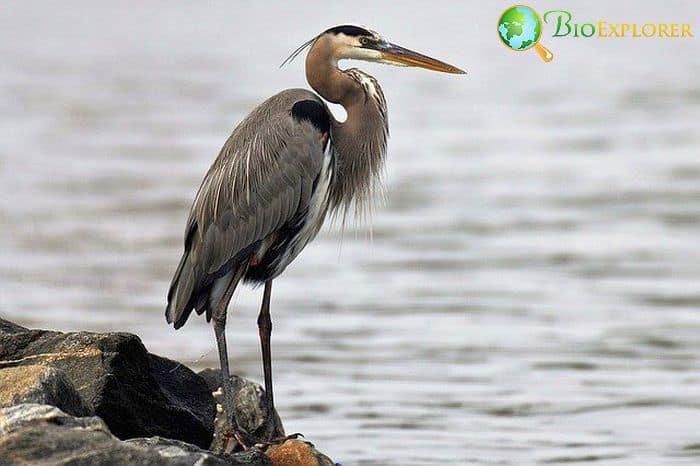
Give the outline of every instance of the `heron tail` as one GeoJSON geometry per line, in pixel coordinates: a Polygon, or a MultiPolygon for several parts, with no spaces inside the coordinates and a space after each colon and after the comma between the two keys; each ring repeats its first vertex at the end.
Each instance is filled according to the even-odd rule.
{"type": "Polygon", "coordinates": [[[221,308],[222,300],[226,300],[223,306],[227,306],[233,292],[247,270],[247,265],[233,262],[213,276],[209,277],[201,282],[195,270],[188,250],[183,255],[174,275],[168,294],[168,302],[165,313],[167,322],[172,323],[177,330],[185,324],[193,309],[199,314],[206,312],[207,321],[212,320],[212,313],[221,308]]]}
{"type": "Polygon", "coordinates": [[[192,302],[192,297],[196,281],[194,275],[193,265],[190,260],[190,254],[187,250],[183,255],[177,268],[173,278],[168,292],[165,316],[168,323],[172,323],[176,329],[182,327],[195,307],[192,302]]]}

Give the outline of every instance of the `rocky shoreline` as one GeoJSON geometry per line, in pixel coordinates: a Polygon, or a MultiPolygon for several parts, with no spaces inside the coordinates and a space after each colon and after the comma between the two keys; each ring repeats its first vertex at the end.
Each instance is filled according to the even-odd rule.
{"type": "Polygon", "coordinates": [[[196,373],[180,363],[149,353],[136,335],[125,333],[60,332],[28,329],[0,318],[0,465],[32,464],[40,461],[44,464],[101,465],[213,465],[334,466],[333,461],[317,451],[310,442],[293,439],[269,447],[261,443],[270,432],[283,435],[284,430],[277,412],[268,413],[263,402],[263,389],[253,382],[234,376],[235,407],[241,427],[262,444],[246,451],[223,452],[216,433],[217,404],[213,394],[219,386],[219,371],[210,369],[196,373]]]}

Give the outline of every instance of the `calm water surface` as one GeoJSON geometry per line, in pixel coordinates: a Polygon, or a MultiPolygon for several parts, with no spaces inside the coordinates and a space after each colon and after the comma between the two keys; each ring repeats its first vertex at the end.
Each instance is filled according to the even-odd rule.
{"type": "MultiPolygon", "coordinates": [[[[511,54],[496,39],[495,20],[507,3],[470,7],[457,1],[428,8],[419,2],[402,2],[404,8],[373,2],[324,4],[287,3],[283,6],[141,2],[5,2],[0,13],[0,316],[37,328],[135,331],[153,352],[181,360],[195,369],[218,365],[212,332],[203,319],[193,319],[178,333],[164,324],[163,311],[168,282],[180,256],[185,217],[199,182],[234,125],[258,102],[282,88],[304,86],[302,60],[280,70],[277,65],[300,43],[327,26],[352,21],[368,24],[397,42],[467,68],[467,78],[361,64],[384,85],[390,110],[391,128],[386,204],[375,213],[371,242],[360,228],[326,230],[275,283],[273,295],[273,345],[278,406],[288,432],[304,432],[321,449],[346,465],[509,464],[591,462],[616,465],[700,463],[700,100],[698,39],[683,41],[542,39],[555,55],[554,63],[545,66],[534,53],[511,54]]],[[[238,373],[261,380],[256,323],[261,290],[245,290],[235,297],[228,322],[232,365],[238,373]]],[[[629,21],[691,21],[700,35],[699,3],[630,2],[607,6],[565,2],[578,19],[629,21]]]]}

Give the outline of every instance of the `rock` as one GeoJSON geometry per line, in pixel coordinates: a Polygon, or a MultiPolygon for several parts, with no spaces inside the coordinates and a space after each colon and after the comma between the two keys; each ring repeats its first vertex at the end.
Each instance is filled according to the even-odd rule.
{"type": "Polygon", "coordinates": [[[258,451],[253,450],[246,456],[235,455],[222,458],[183,442],[159,438],[121,441],[111,434],[106,424],[98,417],[72,417],[52,406],[32,404],[21,404],[0,410],[0,464],[52,464],[129,466],[133,465],[154,466],[225,466],[229,465],[250,466],[269,466],[269,461],[258,451]]]}
{"type": "Polygon", "coordinates": [[[207,368],[197,373],[204,380],[208,387],[209,391],[213,393],[218,390],[221,385],[221,373],[220,369],[207,368]]]}
{"type": "Polygon", "coordinates": [[[26,427],[30,427],[44,423],[55,425],[60,425],[70,428],[79,428],[89,430],[110,432],[103,421],[97,417],[73,417],[53,406],[30,403],[26,403],[0,409],[0,439],[7,435],[14,433],[26,427]]]}
{"type": "Polygon", "coordinates": [[[109,464],[120,465],[137,464],[158,466],[168,464],[166,460],[157,454],[150,454],[142,449],[124,445],[110,433],[104,422],[97,417],[73,418],[53,406],[24,404],[0,410],[0,464],[57,464],[61,463],[105,465],[109,464]]]}
{"type": "MultiPolygon", "coordinates": [[[[264,400],[264,389],[258,384],[249,380],[233,375],[231,379],[234,392],[234,406],[236,413],[236,418],[239,425],[255,442],[262,443],[269,439],[279,438],[285,436],[283,425],[277,412],[269,413],[264,400]]],[[[236,451],[236,445],[226,446],[222,444],[225,415],[223,408],[221,385],[221,370],[205,369],[199,373],[215,395],[216,400],[222,410],[217,412],[214,440],[210,448],[213,451],[236,451]]]]}
{"type": "Polygon", "coordinates": [[[223,441],[225,413],[216,411],[214,392],[220,401],[220,371],[209,369],[196,374],[182,364],[148,353],[138,337],[125,333],[58,332],[28,329],[0,319],[0,465],[28,464],[153,465],[250,466],[333,465],[332,461],[305,441],[287,440],[278,445],[264,443],[270,439],[279,439],[285,436],[281,420],[276,412],[269,412],[264,401],[264,390],[260,385],[240,377],[232,376],[236,414],[239,425],[258,446],[233,454],[237,443],[223,441]],[[202,450],[210,445],[212,451],[202,450]]]}
{"type": "Polygon", "coordinates": [[[290,439],[281,444],[270,446],[265,452],[274,466],[335,466],[336,464],[327,456],[317,451],[313,444],[306,441],[295,439],[290,439]]]}
{"type": "Polygon", "coordinates": [[[137,336],[125,333],[103,333],[76,332],[66,333],[38,330],[29,330],[0,319],[0,368],[40,365],[48,366],[61,371],[77,390],[88,414],[101,417],[113,433],[121,439],[158,436],[181,440],[205,448],[210,445],[213,434],[215,403],[205,381],[185,366],[173,361],[149,354],[137,336]]]}
{"type": "Polygon", "coordinates": [[[0,318],[0,333],[13,334],[27,331],[28,329],[12,322],[4,320],[0,318]]]}
{"type": "MultiPolygon", "coordinates": [[[[154,449],[162,456],[173,458],[189,455],[191,459],[196,460],[202,457],[196,455],[207,455],[226,462],[224,463],[231,466],[245,466],[249,465],[272,466],[267,456],[260,450],[256,448],[252,448],[244,452],[233,454],[216,455],[189,444],[180,441],[156,437],[125,440],[125,443],[145,448],[154,449]]],[[[208,463],[197,463],[197,465],[202,464],[210,464],[208,463]]]]}
{"type": "Polygon", "coordinates": [[[7,407],[23,403],[31,403],[52,405],[71,415],[84,416],[90,413],[75,388],[63,371],[49,366],[39,365],[25,365],[27,366],[9,367],[0,370],[0,407],[7,407]]]}

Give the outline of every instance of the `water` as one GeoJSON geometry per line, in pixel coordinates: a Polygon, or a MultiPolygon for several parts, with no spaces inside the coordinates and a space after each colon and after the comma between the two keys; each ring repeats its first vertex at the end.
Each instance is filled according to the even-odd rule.
{"type": "MultiPolygon", "coordinates": [[[[325,27],[351,21],[369,24],[400,44],[433,54],[470,71],[467,78],[363,64],[383,84],[390,110],[391,133],[386,205],[376,212],[371,243],[359,229],[325,231],[275,283],[273,294],[273,352],[278,407],[289,432],[304,432],[323,451],[345,464],[511,464],[587,462],[638,465],[700,462],[700,248],[700,94],[698,40],[624,40],[542,39],[555,55],[553,64],[544,65],[533,51],[518,55],[503,49],[494,27],[503,4],[466,8],[461,1],[428,8],[417,2],[398,7],[372,2],[266,5],[122,2],[11,2],[0,7],[0,315],[31,327],[136,332],[153,352],[180,360],[195,368],[217,365],[212,331],[201,318],[175,333],[162,319],[166,289],[180,255],[185,217],[199,181],[233,127],[257,102],[283,88],[304,86],[301,60],[281,70],[276,67],[297,45],[325,27]]],[[[636,2],[600,5],[566,2],[577,20],[693,21],[700,17],[697,3],[636,2]]],[[[229,320],[232,364],[238,373],[261,380],[255,319],[261,291],[244,290],[234,301],[229,320]]]]}

